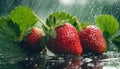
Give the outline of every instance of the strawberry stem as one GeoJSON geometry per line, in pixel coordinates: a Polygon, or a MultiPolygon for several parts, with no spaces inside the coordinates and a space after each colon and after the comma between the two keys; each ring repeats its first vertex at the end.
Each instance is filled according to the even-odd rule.
{"type": "Polygon", "coordinates": [[[42,23],[42,25],[48,29],[49,31],[50,28],[42,19],[35,14],[35,16],[38,20],[38,21],[42,23]]]}

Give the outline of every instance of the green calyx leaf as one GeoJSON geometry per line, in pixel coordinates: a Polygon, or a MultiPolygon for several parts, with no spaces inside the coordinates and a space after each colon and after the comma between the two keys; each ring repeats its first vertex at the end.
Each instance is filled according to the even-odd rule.
{"type": "Polygon", "coordinates": [[[0,59],[1,63],[6,64],[10,62],[8,61],[18,62],[16,61],[20,61],[24,58],[22,57],[25,57],[25,53],[22,49],[17,41],[18,38],[20,34],[20,30],[18,25],[8,18],[0,18],[0,59]]]}
{"type": "Polygon", "coordinates": [[[110,37],[116,33],[119,29],[119,24],[117,20],[111,15],[98,15],[100,16],[96,17],[96,22],[98,26],[103,32],[103,33],[106,32],[108,33],[108,37],[109,35],[110,37]]]}
{"type": "Polygon", "coordinates": [[[31,9],[29,7],[23,6],[19,6],[17,7],[12,11],[10,12],[10,16],[9,16],[12,20],[13,22],[17,23],[20,28],[21,33],[20,40],[24,39],[23,38],[31,28],[32,27],[36,24],[37,20],[38,20],[31,9]]]}
{"type": "Polygon", "coordinates": [[[54,26],[55,28],[63,25],[64,25],[65,22],[67,22],[71,24],[76,27],[77,30],[80,30],[81,28],[80,24],[77,18],[77,17],[71,15],[71,14],[64,12],[56,12],[54,13],[49,15],[46,21],[46,24],[51,27],[53,28],[54,26]]]}

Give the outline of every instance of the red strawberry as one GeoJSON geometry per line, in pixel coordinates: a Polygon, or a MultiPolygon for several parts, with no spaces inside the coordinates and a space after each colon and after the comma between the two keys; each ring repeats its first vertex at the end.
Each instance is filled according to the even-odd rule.
{"type": "Polygon", "coordinates": [[[106,44],[105,40],[101,31],[98,27],[90,25],[91,26],[86,26],[84,29],[79,32],[79,36],[81,43],[83,47],[83,50],[86,51],[93,51],[95,53],[102,53],[106,51],[106,44]]]}
{"type": "Polygon", "coordinates": [[[25,44],[26,46],[24,47],[28,49],[26,50],[29,50],[33,52],[39,51],[43,50],[42,49],[40,45],[40,42],[42,38],[44,35],[43,31],[40,29],[36,27],[32,29],[32,31],[27,37],[25,44]]]}
{"type": "Polygon", "coordinates": [[[49,39],[48,43],[47,44],[48,49],[53,52],[59,54],[68,54],[81,55],[82,51],[82,49],[78,34],[75,28],[75,27],[68,23],[66,23],[62,26],[58,27],[55,29],[57,33],[56,36],[56,38],[54,39],[49,39]]]}

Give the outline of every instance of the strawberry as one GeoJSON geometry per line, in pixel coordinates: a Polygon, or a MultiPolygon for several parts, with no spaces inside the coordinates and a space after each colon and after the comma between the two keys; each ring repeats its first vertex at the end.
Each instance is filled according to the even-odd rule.
{"type": "Polygon", "coordinates": [[[54,13],[49,15],[46,20],[46,22],[45,24],[43,20],[38,17],[37,17],[40,23],[41,23],[46,35],[43,40],[44,41],[43,44],[46,45],[49,50],[56,54],[60,54],[73,55],[81,55],[82,53],[82,48],[78,34],[76,28],[73,26],[77,26],[79,24],[78,19],[74,16],[71,15],[64,12],[54,12],[54,13]]]}
{"type": "Polygon", "coordinates": [[[101,30],[97,27],[92,25],[88,25],[90,26],[86,26],[85,28],[82,28],[84,29],[79,32],[79,37],[84,51],[91,51],[95,53],[102,53],[106,51],[106,43],[101,30]]]}
{"type": "Polygon", "coordinates": [[[34,28],[33,28],[31,33],[27,36],[27,41],[29,45],[34,47],[35,46],[36,46],[44,35],[43,31],[40,29],[36,27],[34,28]]]}
{"type": "Polygon", "coordinates": [[[47,44],[48,49],[54,53],[59,54],[68,54],[81,55],[82,53],[82,49],[78,34],[75,27],[68,23],[65,23],[65,24],[61,26],[56,28],[55,31],[56,29],[56,38],[54,39],[49,39],[48,43],[47,44]]]}
{"type": "Polygon", "coordinates": [[[42,50],[42,46],[40,46],[40,44],[41,40],[44,35],[44,32],[40,29],[36,27],[34,28],[33,28],[31,33],[27,35],[27,37],[25,38],[27,38],[25,42],[24,43],[25,48],[28,48],[26,49],[32,52],[42,51],[40,50],[42,50]]]}

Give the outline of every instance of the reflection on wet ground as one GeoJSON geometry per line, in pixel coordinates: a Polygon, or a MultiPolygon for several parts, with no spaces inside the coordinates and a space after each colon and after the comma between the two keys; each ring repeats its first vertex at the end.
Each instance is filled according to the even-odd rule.
{"type": "Polygon", "coordinates": [[[48,63],[50,63],[48,65],[49,69],[103,69],[103,64],[102,60],[108,57],[104,55],[99,55],[97,56],[93,56],[89,57],[91,56],[76,57],[75,56],[70,59],[68,59],[61,63],[55,63],[54,61],[54,65],[52,65],[53,61],[49,61],[48,63]],[[51,65],[50,66],[50,64],[51,64],[51,65]]]}
{"type": "Polygon", "coordinates": [[[105,54],[95,55],[91,54],[87,54],[82,56],[83,57],[79,56],[68,56],[65,58],[51,57],[47,59],[45,58],[47,57],[37,58],[39,59],[28,58],[24,61],[20,62],[20,63],[23,68],[24,69],[120,69],[120,59],[116,57],[117,58],[113,58],[110,56],[108,56],[112,54],[107,55],[109,54],[107,53],[105,54]]]}

